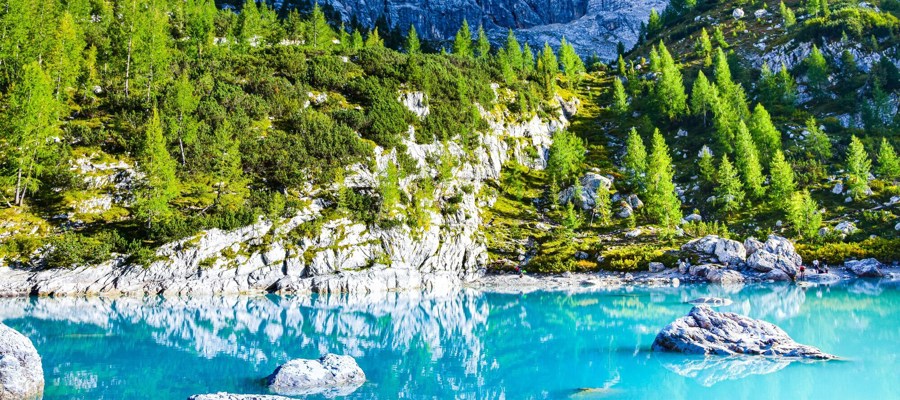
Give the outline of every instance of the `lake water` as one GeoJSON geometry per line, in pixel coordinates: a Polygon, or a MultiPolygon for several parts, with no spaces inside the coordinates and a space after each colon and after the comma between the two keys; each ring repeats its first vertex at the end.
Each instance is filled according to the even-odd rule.
{"type": "Polygon", "coordinates": [[[468,291],[441,296],[416,293],[365,296],[232,297],[193,299],[76,299],[62,298],[0,299],[0,320],[31,338],[42,356],[46,377],[45,399],[184,399],[192,394],[213,392],[266,393],[262,378],[291,358],[314,358],[325,352],[353,355],[367,375],[369,381],[347,398],[382,398],[542,399],[546,398],[703,399],[883,399],[900,398],[897,375],[900,364],[900,288],[875,281],[859,281],[840,287],[804,289],[793,285],[733,288],[702,285],[677,288],[616,290],[582,294],[549,293],[505,294],[468,291]],[[691,309],[686,300],[709,295],[731,298],[735,304],[720,308],[775,322],[799,342],[815,346],[847,360],[809,363],[747,358],[702,357],[654,353],[649,350],[658,330],[691,309]],[[580,387],[598,389],[579,393],[580,387]]]}

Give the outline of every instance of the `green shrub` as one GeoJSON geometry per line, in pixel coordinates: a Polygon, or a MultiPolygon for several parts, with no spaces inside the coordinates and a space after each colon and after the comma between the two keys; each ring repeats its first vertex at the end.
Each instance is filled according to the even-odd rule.
{"type": "Polygon", "coordinates": [[[861,242],[851,243],[802,244],[798,244],[797,249],[798,252],[804,260],[821,260],[828,264],[841,264],[847,260],[856,259],[874,258],[886,263],[896,261],[900,261],[900,239],[871,238],[861,242]]]}
{"type": "Polygon", "coordinates": [[[651,245],[629,245],[608,250],[601,253],[603,259],[600,265],[603,270],[620,271],[643,271],[648,269],[650,262],[660,262],[670,267],[676,264],[680,256],[676,249],[655,247],[651,245]]]}
{"type": "Polygon", "coordinates": [[[92,236],[70,231],[51,238],[49,242],[50,249],[46,256],[46,261],[49,267],[55,267],[70,268],[79,266],[96,264],[110,259],[113,252],[117,249],[125,247],[126,243],[115,231],[105,231],[92,236]]]}

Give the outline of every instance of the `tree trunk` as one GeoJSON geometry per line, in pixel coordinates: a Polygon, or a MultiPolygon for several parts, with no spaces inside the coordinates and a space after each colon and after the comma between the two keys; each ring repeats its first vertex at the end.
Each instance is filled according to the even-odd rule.
{"type": "Polygon", "coordinates": [[[181,137],[179,136],[178,142],[179,140],[179,145],[180,149],[182,166],[185,166],[186,164],[185,149],[184,151],[183,141],[181,137]]]}
{"type": "Polygon", "coordinates": [[[22,171],[21,167],[19,168],[18,168],[16,185],[15,192],[15,197],[14,201],[17,206],[21,205],[20,198],[21,183],[22,177],[22,171]]]}
{"type": "Polygon", "coordinates": [[[132,37],[129,38],[128,50],[127,57],[126,65],[125,84],[125,95],[127,99],[129,97],[130,69],[132,51],[133,43],[133,31],[132,33],[132,37]]]}

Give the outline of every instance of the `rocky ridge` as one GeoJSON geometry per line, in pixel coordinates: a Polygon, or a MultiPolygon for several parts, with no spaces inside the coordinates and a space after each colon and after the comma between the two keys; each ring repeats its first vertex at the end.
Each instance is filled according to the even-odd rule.
{"type": "MultiPolygon", "coordinates": [[[[483,144],[470,155],[455,143],[422,145],[414,142],[412,128],[406,144],[409,154],[419,165],[422,176],[436,176],[436,166],[427,161],[448,153],[463,161],[453,171],[453,177],[436,188],[433,196],[438,203],[458,202],[454,212],[429,211],[429,223],[419,230],[403,225],[387,229],[363,224],[346,218],[335,218],[324,212],[330,205],[323,191],[310,190],[305,204],[293,217],[273,221],[260,219],[256,224],[232,231],[210,230],[193,237],[163,246],[155,253],[158,260],[146,266],[129,264],[125,256],[94,266],[44,269],[12,266],[0,268],[0,296],[39,295],[157,295],[231,294],[272,292],[299,293],[373,292],[421,288],[455,288],[478,277],[487,262],[487,250],[480,237],[480,207],[493,200],[479,196],[484,180],[499,178],[503,165],[512,159],[536,169],[544,169],[553,134],[568,125],[565,111],[578,106],[557,98],[561,110],[553,120],[542,120],[537,117],[518,123],[507,123],[511,116],[504,112],[481,111],[491,127],[478,141],[483,144]]],[[[376,147],[373,167],[361,164],[354,166],[345,181],[347,187],[374,191],[378,186],[378,178],[389,164],[397,161],[396,150],[386,151],[376,147]]],[[[400,97],[418,116],[426,113],[424,96],[413,94],[400,97]]],[[[400,181],[401,189],[408,192],[414,176],[400,181]]]]}

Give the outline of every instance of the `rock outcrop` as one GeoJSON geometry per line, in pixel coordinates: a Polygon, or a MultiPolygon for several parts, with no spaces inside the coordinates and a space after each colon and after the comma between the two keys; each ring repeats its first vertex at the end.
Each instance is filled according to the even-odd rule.
{"type": "Polygon", "coordinates": [[[694,253],[700,256],[702,260],[706,260],[719,263],[739,264],[744,262],[747,256],[747,252],[742,243],[733,240],[722,238],[714,235],[710,235],[705,237],[691,241],[682,246],[682,251],[694,253]]]}
{"type": "Polygon", "coordinates": [[[881,269],[884,265],[875,259],[863,259],[865,260],[853,261],[847,261],[844,266],[851,271],[855,275],[859,277],[864,277],[877,278],[885,276],[881,269]]]}
{"type": "Polygon", "coordinates": [[[303,395],[320,394],[346,396],[354,391],[365,382],[366,376],[352,357],[332,354],[327,354],[317,360],[296,359],[278,367],[268,379],[269,390],[277,394],[295,396],[303,395]]]}
{"type": "Polygon", "coordinates": [[[37,399],[41,398],[44,388],[44,376],[40,357],[31,341],[27,337],[0,322],[0,399],[7,400],[18,400],[37,399]]]}
{"type": "Polygon", "coordinates": [[[678,319],[664,328],[657,336],[652,346],[654,351],[665,351],[695,354],[731,356],[736,355],[749,355],[825,360],[837,358],[814,347],[796,343],[787,333],[773,324],[732,313],[719,313],[703,305],[693,307],[687,316],[678,319]]]}
{"type": "Polygon", "coordinates": [[[758,245],[758,241],[748,239],[747,243],[752,245],[745,247],[752,247],[751,253],[746,263],[748,267],[760,272],[767,273],[773,270],[779,270],[790,277],[796,276],[802,263],[802,258],[796,251],[792,243],[787,239],[779,236],[771,235],[764,244],[758,245]]]}
{"type": "Polygon", "coordinates": [[[357,21],[366,28],[373,28],[380,18],[390,27],[406,32],[412,24],[424,40],[440,42],[451,41],[465,19],[472,28],[473,34],[481,24],[493,43],[497,45],[505,45],[508,29],[514,29],[520,41],[529,43],[534,48],[540,48],[547,42],[556,47],[564,36],[585,58],[596,52],[602,59],[611,60],[616,56],[616,46],[620,41],[629,49],[637,43],[641,25],[647,22],[652,7],[661,13],[669,3],[664,0],[499,0],[477,1],[473,0],[453,1],[440,0],[425,2],[410,0],[389,0],[376,2],[360,0],[324,0],[319,3],[334,9],[345,22],[357,21]]]}

